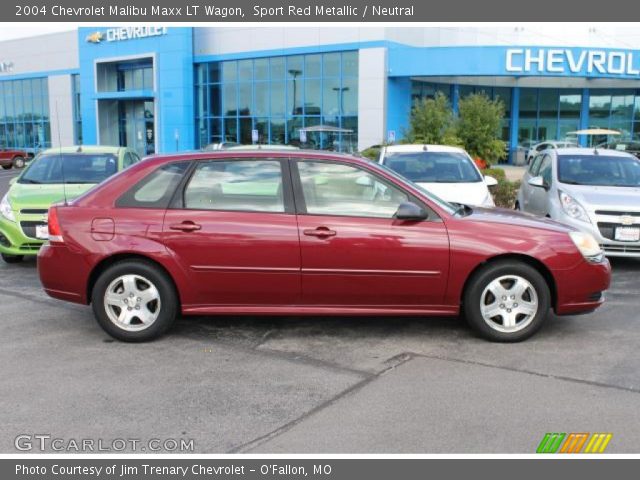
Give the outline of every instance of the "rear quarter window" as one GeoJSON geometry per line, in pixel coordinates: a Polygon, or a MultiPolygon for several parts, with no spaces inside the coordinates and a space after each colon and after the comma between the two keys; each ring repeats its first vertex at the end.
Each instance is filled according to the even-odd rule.
{"type": "Polygon", "coordinates": [[[130,189],[116,201],[116,206],[123,208],[159,208],[164,209],[168,208],[170,202],[175,192],[191,162],[178,162],[162,166],[149,174],[130,189]]]}

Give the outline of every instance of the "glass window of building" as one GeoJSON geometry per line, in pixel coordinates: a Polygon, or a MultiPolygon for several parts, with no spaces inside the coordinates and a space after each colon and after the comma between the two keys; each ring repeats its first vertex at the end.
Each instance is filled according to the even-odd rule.
{"type": "Polygon", "coordinates": [[[48,82],[46,78],[36,78],[34,79],[12,80],[0,81],[0,148],[11,148],[24,149],[32,153],[51,146],[51,139],[49,115],[48,82]]]}
{"type": "Polygon", "coordinates": [[[196,65],[195,69],[196,89],[195,96],[196,102],[197,146],[201,148],[215,141],[231,141],[245,144],[254,142],[253,130],[258,130],[257,143],[272,144],[293,144],[308,148],[354,151],[357,147],[358,79],[358,51],[317,54],[284,56],[209,63],[196,65]]]}

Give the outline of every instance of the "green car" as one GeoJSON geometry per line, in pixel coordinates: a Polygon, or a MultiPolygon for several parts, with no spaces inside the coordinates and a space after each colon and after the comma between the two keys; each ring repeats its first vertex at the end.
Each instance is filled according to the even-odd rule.
{"type": "Polygon", "coordinates": [[[48,236],[47,216],[49,207],[53,204],[65,200],[72,200],[117,172],[139,161],[140,157],[135,151],[124,147],[94,146],[77,146],[49,149],[42,152],[25,168],[19,176],[12,180],[10,189],[0,202],[0,254],[6,263],[19,263],[26,255],[36,255],[48,236]]]}

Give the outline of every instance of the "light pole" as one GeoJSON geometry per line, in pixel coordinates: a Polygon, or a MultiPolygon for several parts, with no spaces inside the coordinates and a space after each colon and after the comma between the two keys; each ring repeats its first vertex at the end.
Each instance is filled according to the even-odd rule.
{"type": "Polygon", "coordinates": [[[302,72],[301,70],[297,69],[289,69],[288,72],[293,78],[293,103],[292,114],[294,115],[296,114],[297,92],[297,88],[296,84],[297,78],[302,72]]]}
{"type": "Polygon", "coordinates": [[[339,114],[342,115],[343,111],[343,96],[345,91],[349,91],[350,87],[333,87],[333,90],[337,92],[339,108],[339,114]]]}

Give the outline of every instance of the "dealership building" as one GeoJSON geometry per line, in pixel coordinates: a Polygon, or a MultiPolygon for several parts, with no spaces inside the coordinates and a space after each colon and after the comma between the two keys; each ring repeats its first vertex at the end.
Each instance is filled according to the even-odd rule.
{"type": "Polygon", "coordinates": [[[351,151],[388,141],[399,141],[406,130],[412,103],[440,92],[447,96],[455,113],[463,96],[479,91],[504,103],[505,111],[501,134],[509,147],[509,161],[515,161],[523,147],[537,140],[563,139],[579,128],[597,127],[615,129],[630,137],[640,133],[640,34],[635,27],[581,26],[557,26],[553,27],[342,27],[174,27],[154,26],[89,28],[0,42],[0,147],[22,148],[34,151],[50,146],[77,144],[127,145],[144,154],[200,149],[210,143],[226,142],[300,145],[310,148],[351,151]]]}

